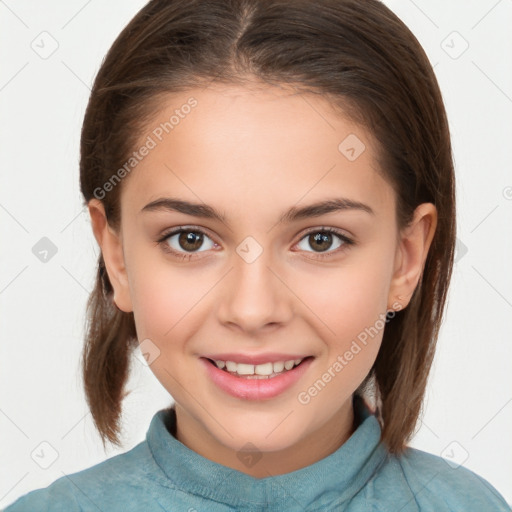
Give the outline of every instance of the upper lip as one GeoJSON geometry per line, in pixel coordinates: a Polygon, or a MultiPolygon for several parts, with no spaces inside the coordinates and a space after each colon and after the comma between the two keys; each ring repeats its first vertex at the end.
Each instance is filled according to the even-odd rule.
{"type": "Polygon", "coordinates": [[[202,357],[216,361],[216,360],[225,361],[232,361],[237,363],[258,365],[259,364],[263,364],[269,362],[289,361],[290,360],[303,359],[310,356],[308,355],[295,354],[273,353],[252,354],[230,353],[225,353],[221,354],[210,354],[202,356],[202,357]]]}

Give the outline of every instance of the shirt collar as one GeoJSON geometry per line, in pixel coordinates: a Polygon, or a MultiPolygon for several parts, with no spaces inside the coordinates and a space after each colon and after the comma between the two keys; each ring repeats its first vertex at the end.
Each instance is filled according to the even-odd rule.
{"type": "Polygon", "coordinates": [[[364,486],[386,456],[387,451],[380,441],[381,431],[378,420],[361,397],[355,394],[353,400],[354,411],[359,425],[348,440],[333,453],[311,465],[286,474],[261,478],[257,478],[212,461],[195,452],[176,439],[171,433],[175,433],[176,419],[174,407],[160,410],[153,417],[146,437],[149,448],[156,462],[172,483],[183,491],[235,507],[253,506],[262,506],[269,503],[286,505],[289,500],[296,500],[303,508],[315,502],[326,493],[336,493],[337,499],[350,498],[364,486]]]}

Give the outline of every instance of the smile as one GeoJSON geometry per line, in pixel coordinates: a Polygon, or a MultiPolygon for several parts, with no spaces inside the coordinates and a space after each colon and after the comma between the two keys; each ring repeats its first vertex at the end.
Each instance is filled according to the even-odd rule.
{"type": "Polygon", "coordinates": [[[276,397],[289,389],[304,375],[314,360],[313,355],[308,357],[269,362],[261,362],[257,364],[251,364],[246,362],[240,363],[228,360],[214,359],[203,357],[199,359],[205,369],[208,378],[218,389],[236,398],[247,400],[266,400],[276,397]]]}
{"type": "Polygon", "coordinates": [[[233,361],[227,361],[217,360],[213,361],[218,368],[238,377],[244,377],[248,379],[258,379],[273,378],[287,371],[291,370],[302,362],[302,358],[284,361],[271,362],[255,365],[253,364],[237,363],[233,361]]]}

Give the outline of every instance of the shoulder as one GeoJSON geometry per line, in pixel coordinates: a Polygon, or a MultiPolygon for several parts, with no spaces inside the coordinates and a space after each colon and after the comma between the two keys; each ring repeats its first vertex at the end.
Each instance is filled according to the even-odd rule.
{"type": "Polygon", "coordinates": [[[78,512],[82,510],[76,499],[74,491],[65,477],[61,477],[46,488],[34,490],[20,497],[13,503],[1,511],[3,512],[25,512],[29,511],[38,512],[62,512],[66,511],[73,512],[78,512]]]}
{"type": "Polygon", "coordinates": [[[152,496],[155,484],[169,486],[169,482],[164,479],[150,452],[147,442],[143,441],[127,452],[116,455],[96,465],[78,472],[62,476],[47,487],[34,490],[20,497],[13,503],[3,510],[3,512],[73,512],[95,510],[118,510],[120,506],[122,510],[130,510],[136,499],[138,505],[143,504],[148,505],[147,510],[153,509],[155,502],[152,496]],[[153,507],[149,506],[151,500],[153,507]]]}
{"type": "MultiPolygon", "coordinates": [[[[457,465],[446,459],[418,449],[408,447],[402,455],[398,456],[388,454],[387,461],[376,476],[374,486],[377,490],[388,483],[393,482],[394,488],[400,495],[400,499],[404,501],[404,510],[429,510],[456,512],[480,512],[485,511],[510,512],[511,508],[506,502],[504,498],[488,481],[462,465],[457,465]]],[[[389,486],[386,486],[389,493],[389,486]]]]}

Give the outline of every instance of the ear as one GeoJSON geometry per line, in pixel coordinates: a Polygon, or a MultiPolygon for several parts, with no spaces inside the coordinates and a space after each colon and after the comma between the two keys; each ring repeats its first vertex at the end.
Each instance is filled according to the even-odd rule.
{"type": "Polygon", "coordinates": [[[421,277],[430,246],[437,226],[437,210],[432,203],[422,203],[416,209],[411,223],[400,232],[400,238],[395,257],[395,265],[388,298],[388,310],[394,309],[396,310],[403,309],[408,305],[421,277]]]}
{"type": "Polygon", "coordinates": [[[118,233],[108,224],[104,207],[102,202],[97,199],[91,199],[88,204],[88,208],[91,219],[92,227],[94,235],[101,249],[107,273],[111,284],[114,290],[114,302],[119,309],[125,312],[129,312],[133,311],[129,290],[128,279],[126,271],[122,243],[121,231],[118,233]]]}

